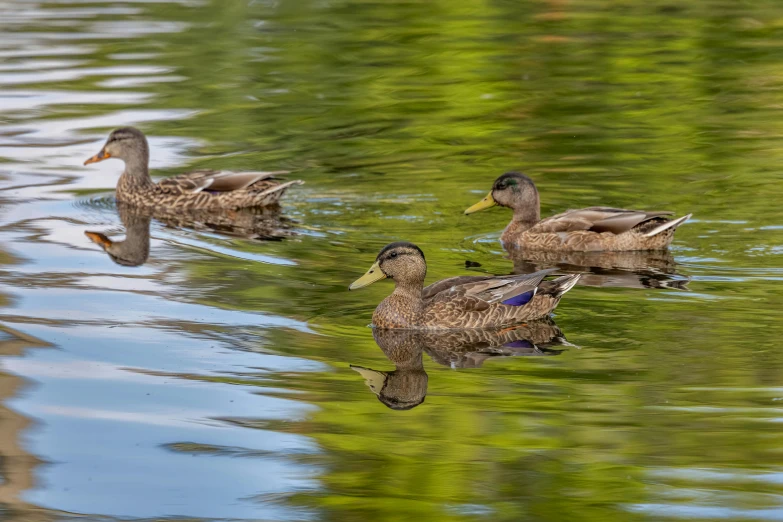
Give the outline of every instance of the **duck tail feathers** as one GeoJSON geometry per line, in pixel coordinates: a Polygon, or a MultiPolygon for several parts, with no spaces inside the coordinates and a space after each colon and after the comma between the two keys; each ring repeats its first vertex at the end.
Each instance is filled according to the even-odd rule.
{"type": "Polygon", "coordinates": [[[569,275],[563,276],[551,281],[555,286],[553,293],[556,297],[560,297],[566,293],[574,287],[577,283],[581,277],[581,274],[573,274],[569,275]]]}
{"type": "Polygon", "coordinates": [[[671,229],[673,230],[686,221],[692,216],[692,214],[688,214],[684,216],[673,220],[671,220],[666,222],[644,234],[645,237],[652,237],[657,235],[667,230],[671,229]]]}

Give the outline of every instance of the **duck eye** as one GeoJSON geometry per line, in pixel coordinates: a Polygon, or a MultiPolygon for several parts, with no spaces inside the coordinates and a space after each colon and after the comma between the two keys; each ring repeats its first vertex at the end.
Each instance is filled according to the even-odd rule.
{"type": "Polygon", "coordinates": [[[396,252],[392,252],[390,255],[391,258],[394,258],[398,256],[398,253],[396,252]]]}

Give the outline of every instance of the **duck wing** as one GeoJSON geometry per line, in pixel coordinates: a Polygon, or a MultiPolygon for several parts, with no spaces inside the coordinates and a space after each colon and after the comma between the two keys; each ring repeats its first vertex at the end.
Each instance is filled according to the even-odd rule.
{"type": "Polygon", "coordinates": [[[529,230],[533,233],[554,233],[579,231],[608,232],[615,234],[619,234],[629,231],[640,224],[655,218],[672,215],[672,212],[662,211],[644,211],[603,207],[592,207],[578,210],[570,210],[543,220],[529,230]]]}
{"type": "Polygon", "coordinates": [[[444,291],[448,291],[454,287],[460,287],[466,284],[484,281],[486,281],[493,278],[493,276],[457,276],[438,281],[426,287],[422,291],[422,298],[425,300],[429,299],[444,291]]]}
{"type": "Polygon", "coordinates": [[[492,304],[504,301],[528,292],[535,292],[545,277],[557,269],[549,269],[529,274],[505,276],[464,276],[445,279],[427,287],[423,291],[423,298],[431,302],[448,301],[453,302],[461,308],[471,310],[484,310],[492,304]]]}
{"type": "Polygon", "coordinates": [[[259,172],[241,172],[206,170],[199,170],[182,174],[161,180],[158,184],[163,191],[174,194],[198,193],[206,189],[212,192],[228,192],[247,189],[254,185],[258,184],[258,188],[263,190],[269,188],[273,185],[271,181],[275,176],[287,173],[287,171],[259,172]],[[269,184],[258,183],[268,180],[269,184]]]}

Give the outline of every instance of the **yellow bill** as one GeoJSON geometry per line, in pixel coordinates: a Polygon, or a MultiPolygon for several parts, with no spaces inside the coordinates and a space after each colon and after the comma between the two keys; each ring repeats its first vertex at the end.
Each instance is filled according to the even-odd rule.
{"type": "Polygon", "coordinates": [[[355,281],[349,286],[349,290],[353,290],[365,287],[377,281],[387,277],[380,268],[378,263],[376,261],[364,275],[355,281]]]}
{"type": "Polygon", "coordinates": [[[104,150],[106,149],[102,149],[99,153],[88,159],[84,162],[85,166],[89,164],[102,161],[111,157],[111,155],[104,150]]]}
{"type": "Polygon", "coordinates": [[[467,215],[483,210],[493,207],[497,204],[492,195],[492,191],[489,194],[477,203],[473,205],[464,211],[464,214],[467,215]]]}

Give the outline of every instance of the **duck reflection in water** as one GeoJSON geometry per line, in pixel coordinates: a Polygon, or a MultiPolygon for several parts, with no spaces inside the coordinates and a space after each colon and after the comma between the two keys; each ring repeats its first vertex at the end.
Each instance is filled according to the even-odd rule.
{"type": "Polygon", "coordinates": [[[119,207],[118,211],[125,230],[126,236],[124,240],[114,241],[101,232],[85,231],[85,235],[93,242],[101,247],[108,255],[112,261],[119,265],[133,267],[143,265],[148,260],[150,248],[150,231],[151,215],[135,212],[130,208],[119,207]]]}
{"type": "Polygon", "coordinates": [[[560,346],[573,346],[566,340],[561,331],[551,319],[544,319],[510,328],[486,330],[481,329],[436,331],[373,328],[373,337],[385,355],[396,367],[391,371],[383,371],[352,365],[351,368],[363,377],[366,384],[384,405],[395,410],[409,410],[424,402],[428,386],[428,377],[423,364],[423,353],[427,354],[436,363],[453,368],[479,368],[488,358],[519,356],[550,356],[559,354],[564,350],[553,347],[560,346]]]}
{"type": "Polygon", "coordinates": [[[514,274],[532,273],[547,268],[557,267],[556,274],[583,274],[577,284],[588,286],[638,288],[674,288],[685,291],[690,278],[676,273],[677,264],[669,250],[614,252],[558,252],[523,250],[512,245],[505,248],[514,264],[514,274]]]}
{"type": "Polygon", "coordinates": [[[294,234],[292,227],[293,221],[280,216],[279,207],[268,207],[230,211],[194,211],[182,210],[176,213],[167,211],[143,209],[118,202],[117,210],[127,235],[124,240],[113,240],[103,233],[92,231],[85,231],[85,235],[93,242],[101,247],[115,263],[124,266],[140,266],[148,261],[150,250],[150,225],[153,218],[170,227],[177,228],[190,228],[195,230],[212,232],[238,238],[265,240],[280,240],[294,234]]]}

